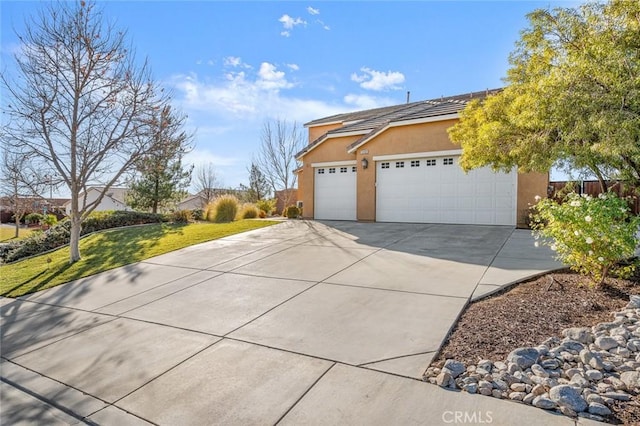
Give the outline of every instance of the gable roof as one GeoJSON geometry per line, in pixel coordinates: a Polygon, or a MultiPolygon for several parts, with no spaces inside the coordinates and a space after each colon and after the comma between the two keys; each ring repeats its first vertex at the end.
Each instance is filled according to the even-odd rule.
{"type": "Polygon", "coordinates": [[[499,92],[503,89],[493,89],[480,92],[476,92],[392,106],[350,113],[334,115],[309,122],[304,125],[310,127],[334,123],[343,123],[343,126],[329,131],[310,143],[295,156],[300,158],[326,140],[335,137],[361,135],[363,136],[348,147],[349,152],[365,143],[388,128],[401,123],[416,120],[433,121],[456,118],[459,111],[465,108],[468,101],[475,99],[481,99],[499,92]]]}

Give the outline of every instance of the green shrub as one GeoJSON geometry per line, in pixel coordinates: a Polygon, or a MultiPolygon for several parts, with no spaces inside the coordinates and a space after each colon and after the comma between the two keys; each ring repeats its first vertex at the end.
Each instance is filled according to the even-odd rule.
{"type": "Polygon", "coordinates": [[[170,220],[175,223],[188,223],[193,221],[193,214],[191,210],[178,210],[173,212],[172,212],[170,216],[170,220]]]}
{"type": "Polygon", "coordinates": [[[48,215],[44,215],[40,222],[41,224],[46,225],[50,227],[54,225],[58,222],[58,220],[56,216],[52,214],[46,214],[48,215]]]}
{"type": "Polygon", "coordinates": [[[234,195],[224,195],[219,197],[207,206],[207,220],[217,223],[232,222],[236,217],[238,210],[239,201],[234,195]]]}
{"type": "Polygon", "coordinates": [[[205,220],[204,210],[202,209],[194,209],[193,211],[192,209],[192,214],[193,220],[200,221],[205,220]]]}
{"type": "Polygon", "coordinates": [[[611,272],[623,277],[629,276],[635,270],[635,264],[620,266],[620,262],[632,258],[638,243],[636,233],[640,224],[640,219],[630,213],[627,201],[612,193],[602,194],[598,198],[569,193],[561,203],[551,199],[543,199],[535,206],[532,215],[533,231],[535,238],[555,251],[557,259],[570,266],[573,270],[590,277],[596,286],[602,283],[611,272]]]}
{"type": "Polygon", "coordinates": [[[300,210],[297,206],[293,205],[291,205],[285,209],[285,216],[290,219],[299,217],[300,215],[300,210]]]}
{"type": "Polygon", "coordinates": [[[275,210],[276,206],[276,199],[272,199],[268,200],[259,200],[255,203],[257,208],[262,211],[268,216],[272,215],[275,210]]]}
{"type": "Polygon", "coordinates": [[[259,215],[259,210],[255,205],[251,204],[244,204],[240,210],[239,215],[238,213],[238,218],[243,219],[253,219],[258,217],[259,215]]]}
{"type": "Polygon", "coordinates": [[[24,219],[27,224],[39,224],[44,217],[42,214],[38,213],[31,213],[27,215],[26,215],[24,219]]]}
{"type": "MultiPolygon", "coordinates": [[[[68,218],[50,227],[46,232],[38,233],[33,233],[24,239],[9,243],[0,247],[0,259],[4,262],[11,262],[51,250],[69,243],[71,226],[68,218]]],[[[118,227],[154,223],[165,221],[164,217],[159,214],[144,213],[129,211],[102,211],[93,213],[83,222],[81,235],[85,235],[96,231],[118,227]]]]}

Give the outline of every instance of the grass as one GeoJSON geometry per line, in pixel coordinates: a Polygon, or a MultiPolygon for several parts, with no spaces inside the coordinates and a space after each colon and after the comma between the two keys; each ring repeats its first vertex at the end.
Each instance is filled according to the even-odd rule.
{"type": "Polygon", "coordinates": [[[256,221],[244,220],[225,224],[203,223],[177,225],[173,224],[155,224],[100,232],[81,239],[80,246],[82,257],[80,261],[69,264],[69,247],[63,247],[52,252],[14,263],[0,266],[0,296],[17,297],[56,286],[64,283],[135,262],[192,245],[267,226],[277,223],[272,221],[256,221]]]}
{"type": "MultiPolygon", "coordinates": [[[[15,239],[15,228],[13,227],[0,226],[0,242],[7,242],[15,239]]],[[[24,238],[30,234],[34,230],[26,228],[19,228],[19,235],[18,239],[24,238]]]]}

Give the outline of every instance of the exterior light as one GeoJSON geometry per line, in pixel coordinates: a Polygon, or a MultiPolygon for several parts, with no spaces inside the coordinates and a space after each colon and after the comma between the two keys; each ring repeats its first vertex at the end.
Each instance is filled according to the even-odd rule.
{"type": "Polygon", "coordinates": [[[368,161],[366,157],[364,158],[362,158],[361,163],[363,169],[367,169],[368,167],[368,161]]]}

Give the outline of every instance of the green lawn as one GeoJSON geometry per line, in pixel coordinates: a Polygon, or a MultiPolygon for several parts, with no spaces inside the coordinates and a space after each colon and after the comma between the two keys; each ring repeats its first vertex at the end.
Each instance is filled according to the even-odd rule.
{"type": "MultiPolygon", "coordinates": [[[[15,228],[11,227],[1,226],[0,229],[0,242],[8,242],[14,239],[15,235],[15,228]]],[[[32,229],[24,228],[19,228],[19,238],[24,238],[32,232],[32,229]]]]}
{"type": "Polygon", "coordinates": [[[259,228],[272,225],[279,222],[269,221],[244,220],[225,224],[203,223],[180,225],[157,224],[106,231],[90,235],[80,241],[82,260],[73,264],[69,264],[69,248],[64,247],[50,253],[14,263],[0,266],[0,296],[15,297],[53,287],[74,280],[192,245],[259,228]]]}

